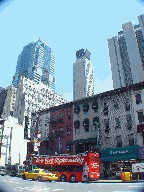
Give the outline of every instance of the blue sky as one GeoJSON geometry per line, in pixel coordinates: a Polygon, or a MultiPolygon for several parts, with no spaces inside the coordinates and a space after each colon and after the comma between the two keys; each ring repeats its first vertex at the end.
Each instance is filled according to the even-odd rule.
{"type": "Polygon", "coordinates": [[[131,21],[135,24],[138,24],[137,16],[144,14],[144,6],[136,0],[90,0],[40,0],[42,1],[34,0],[12,0],[5,4],[1,5],[0,10],[0,29],[1,27],[0,38],[0,86],[5,88],[10,85],[11,85],[13,76],[15,73],[18,57],[24,46],[40,37],[52,48],[55,59],[55,64],[56,92],[62,94],[67,100],[71,101],[73,98],[73,64],[76,60],[76,51],[82,48],[87,48],[91,53],[91,62],[94,67],[95,93],[96,94],[113,89],[112,75],[111,71],[107,40],[112,37],[117,36],[118,31],[122,31],[122,24],[131,21]]]}

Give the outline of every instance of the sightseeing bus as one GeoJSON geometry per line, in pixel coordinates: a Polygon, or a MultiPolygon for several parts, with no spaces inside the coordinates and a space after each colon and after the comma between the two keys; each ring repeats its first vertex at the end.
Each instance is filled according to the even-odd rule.
{"type": "Polygon", "coordinates": [[[91,152],[87,153],[83,153],[75,155],[64,154],[56,155],[58,156],[40,155],[34,155],[28,154],[24,163],[29,171],[33,167],[31,166],[35,167],[51,171],[54,173],[58,173],[59,179],[64,182],[67,181],[73,182],[77,182],[94,181],[99,179],[100,177],[100,158],[98,153],[94,153],[91,152]]]}

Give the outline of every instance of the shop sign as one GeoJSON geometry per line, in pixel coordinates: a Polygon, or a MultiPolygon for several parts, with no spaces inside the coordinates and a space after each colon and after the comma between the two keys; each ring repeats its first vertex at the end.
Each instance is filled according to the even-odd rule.
{"type": "Polygon", "coordinates": [[[139,160],[140,159],[144,159],[144,147],[143,149],[142,147],[138,149],[139,160]]]}
{"type": "Polygon", "coordinates": [[[111,156],[113,154],[123,154],[128,153],[128,150],[122,150],[124,151],[119,150],[121,151],[110,151],[111,156]]]}
{"type": "Polygon", "coordinates": [[[117,148],[108,148],[104,150],[102,150],[101,155],[101,159],[102,163],[104,161],[117,161],[135,159],[133,160],[138,159],[138,146],[134,145],[132,146],[123,147],[117,148]]]}

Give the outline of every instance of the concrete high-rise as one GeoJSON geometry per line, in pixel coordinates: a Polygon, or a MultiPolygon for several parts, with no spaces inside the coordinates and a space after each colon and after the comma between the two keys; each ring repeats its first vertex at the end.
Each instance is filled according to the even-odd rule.
{"type": "Polygon", "coordinates": [[[113,88],[116,89],[121,87],[125,87],[130,85],[144,81],[144,38],[143,40],[144,34],[144,24],[143,19],[144,21],[144,15],[141,15],[138,19],[140,24],[135,26],[130,22],[126,23],[122,25],[123,31],[118,32],[118,36],[113,37],[109,39],[108,40],[108,44],[110,60],[112,73],[113,84],[113,88]]]}
{"type": "Polygon", "coordinates": [[[73,100],[83,99],[81,98],[92,96],[94,93],[94,83],[93,74],[93,70],[92,66],[90,62],[90,57],[91,53],[86,49],[82,49],[76,52],[76,61],[73,65],[73,100]]]}
{"type": "Polygon", "coordinates": [[[44,84],[49,85],[52,90],[55,91],[55,85],[54,70],[55,58],[52,54],[52,50],[43,40],[39,38],[40,39],[35,41],[31,43],[30,43],[24,47],[20,55],[19,55],[17,64],[15,76],[14,75],[12,84],[17,88],[18,86],[21,75],[22,75],[29,79],[34,81],[39,84],[41,82],[44,84]]]}

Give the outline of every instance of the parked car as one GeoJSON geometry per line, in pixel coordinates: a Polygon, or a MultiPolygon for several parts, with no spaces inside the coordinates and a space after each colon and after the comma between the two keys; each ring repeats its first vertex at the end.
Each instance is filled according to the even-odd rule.
{"type": "Polygon", "coordinates": [[[4,176],[5,174],[6,176],[6,168],[4,166],[0,166],[0,175],[4,176]]]}
{"type": "Polygon", "coordinates": [[[6,168],[6,174],[10,175],[14,177],[15,176],[21,176],[21,174],[25,172],[24,166],[22,165],[8,165],[6,168]]]}
{"type": "Polygon", "coordinates": [[[28,172],[22,173],[21,177],[25,180],[26,179],[31,179],[41,181],[47,181],[58,180],[58,176],[55,174],[49,171],[42,169],[34,169],[28,172]]]}

